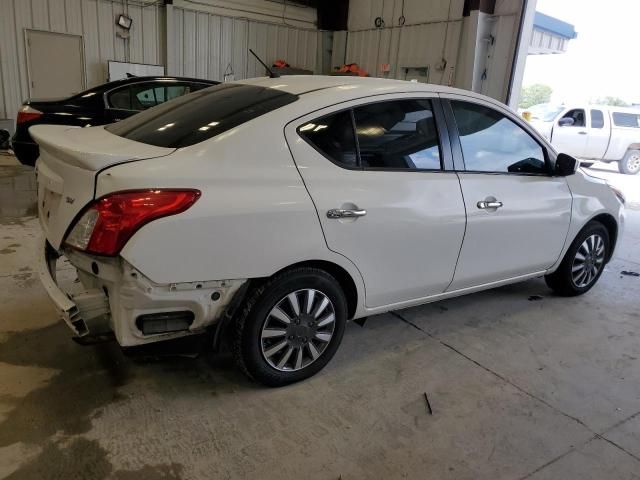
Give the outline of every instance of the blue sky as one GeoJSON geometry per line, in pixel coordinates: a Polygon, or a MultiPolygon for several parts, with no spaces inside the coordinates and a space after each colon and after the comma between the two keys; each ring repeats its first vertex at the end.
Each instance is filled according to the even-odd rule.
{"type": "Polygon", "coordinates": [[[620,97],[629,102],[640,103],[640,65],[637,61],[638,56],[640,13],[640,0],[609,0],[605,2],[601,0],[538,0],[536,10],[558,18],[574,25],[579,37],[570,41],[566,54],[528,56],[523,85],[542,82],[554,88],[553,101],[584,102],[607,95],[620,97]]]}

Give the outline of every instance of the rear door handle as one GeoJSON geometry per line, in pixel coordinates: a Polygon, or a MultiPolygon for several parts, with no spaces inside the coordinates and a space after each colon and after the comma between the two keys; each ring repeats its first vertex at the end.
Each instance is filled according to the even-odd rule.
{"type": "Polygon", "coordinates": [[[354,210],[356,209],[329,209],[326,214],[327,218],[333,219],[346,218],[354,218],[361,217],[366,215],[367,211],[362,209],[354,210]]]}
{"type": "Polygon", "coordinates": [[[577,133],[581,135],[585,135],[588,133],[585,131],[581,131],[577,133]]]}
{"type": "Polygon", "coordinates": [[[503,203],[499,201],[480,201],[478,202],[477,203],[477,208],[482,209],[495,209],[499,208],[503,206],[503,203]]]}

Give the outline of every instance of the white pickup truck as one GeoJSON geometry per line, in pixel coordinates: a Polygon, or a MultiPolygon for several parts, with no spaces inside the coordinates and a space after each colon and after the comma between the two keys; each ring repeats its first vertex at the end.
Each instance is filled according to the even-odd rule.
{"type": "Polygon", "coordinates": [[[523,115],[527,118],[526,111],[530,114],[529,121],[541,134],[551,142],[558,152],[566,153],[581,160],[582,165],[588,167],[595,161],[608,162],[617,162],[620,173],[637,174],[640,170],[640,110],[631,108],[591,105],[565,105],[539,104],[524,110],[523,115]]]}

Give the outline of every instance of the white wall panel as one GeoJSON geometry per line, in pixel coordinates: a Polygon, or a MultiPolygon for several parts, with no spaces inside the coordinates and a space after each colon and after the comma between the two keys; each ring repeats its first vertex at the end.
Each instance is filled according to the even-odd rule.
{"type": "Polygon", "coordinates": [[[243,0],[239,3],[225,0],[204,0],[212,6],[198,6],[179,1],[171,9],[172,15],[168,18],[164,8],[151,3],[146,7],[135,1],[107,0],[3,0],[0,20],[0,117],[15,118],[19,106],[29,95],[26,50],[24,29],[36,29],[81,35],[83,40],[86,88],[107,81],[107,60],[162,64],[169,58],[168,74],[223,80],[225,72],[232,73],[236,79],[265,74],[264,70],[248,53],[248,47],[252,48],[269,64],[280,58],[285,60],[293,66],[319,72],[322,56],[320,52],[322,33],[312,28],[315,11],[287,5],[286,20],[311,27],[283,25],[279,16],[282,6],[261,0],[243,0]],[[116,17],[124,12],[134,20],[127,40],[117,36],[116,17]],[[224,11],[234,16],[234,8],[241,8],[248,18],[225,16],[224,11]],[[167,33],[165,23],[169,19],[172,40],[165,45],[167,33]]]}
{"type": "Polygon", "coordinates": [[[29,97],[25,35],[25,28],[82,35],[84,48],[86,86],[90,87],[105,82],[107,78],[107,61],[112,60],[159,64],[163,62],[160,43],[162,38],[159,8],[154,5],[144,7],[128,4],[128,13],[134,21],[129,40],[116,37],[115,17],[124,11],[121,1],[109,0],[2,0],[2,10],[0,14],[0,118],[14,118],[23,100],[29,97]]]}
{"type": "Polygon", "coordinates": [[[174,7],[175,48],[173,48],[175,64],[170,74],[191,75],[223,82],[225,73],[233,72],[234,78],[239,79],[265,75],[264,69],[247,50],[251,48],[269,65],[279,58],[286,61],[292,66],[318,72],[318,49],[320,45],[321,32],[315,30],[281,25],[260,21],[229,17],[184,8],[174,7]]]}

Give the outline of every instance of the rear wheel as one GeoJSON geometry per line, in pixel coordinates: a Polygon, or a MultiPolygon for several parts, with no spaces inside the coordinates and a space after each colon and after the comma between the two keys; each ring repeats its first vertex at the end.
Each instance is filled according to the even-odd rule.
{"type": "Polygon", "coordinates": [[[568,250],[559,268],[553,273],[545,276],[546,284],[557,293],[564,296],[574,296],[583,294],[590,290],[597,281],[602,273],[610,251],[610,242],[607,229],[600,222],[592,221],[580,232],[568,250]]]}
{"type": "Polygon", "coordinates": [[[251,292],[242,311],[237,319],[233,345],[234,356],[238,365],[250,378],[269,386],[282,386],[308,378],[322,369],[334,355],[342,339],[347,317],[347,305],[345,297],[337,281],[325,271],[314,268],[298,268],[283,273],[269,280],[251,292]]]}
{"type": "Polygon", "coordinates": [[[640,151],[636,150],[631,150],[626,153],[624,158],[618,163],[618,166],[620,173],[631,175],[634,175],[640,172],[640,151]]]}

